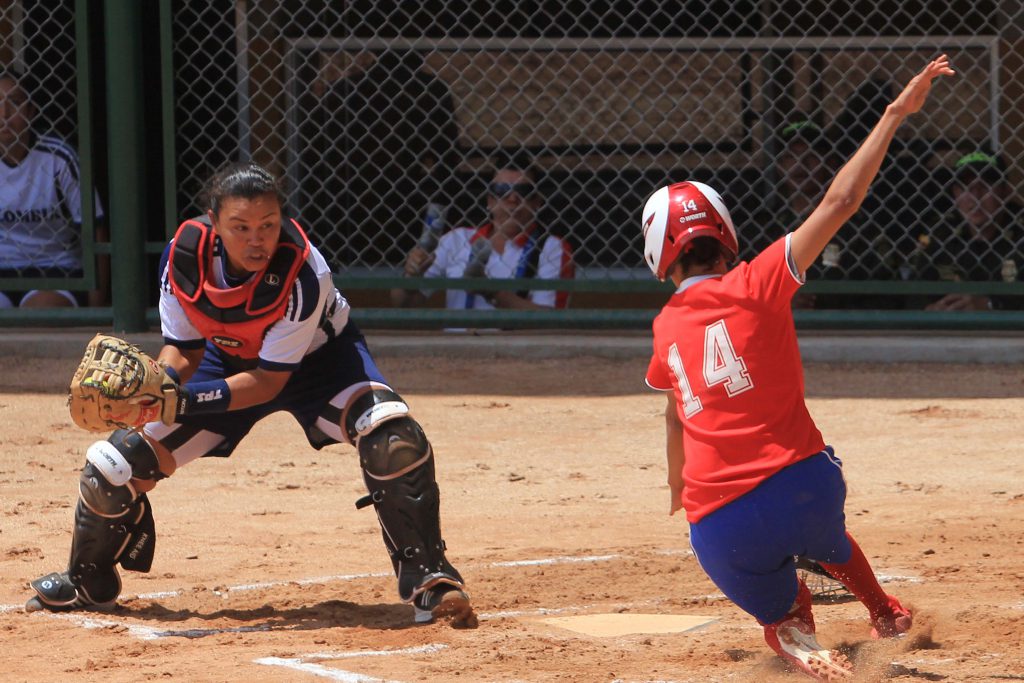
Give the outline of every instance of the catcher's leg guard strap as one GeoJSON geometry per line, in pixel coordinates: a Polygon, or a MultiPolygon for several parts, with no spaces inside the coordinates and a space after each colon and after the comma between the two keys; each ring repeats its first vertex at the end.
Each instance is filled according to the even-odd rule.
{"type": "Polygon", "coordinates": [[[439,513],[439,490],[436,484],[432,450],[420,426],[411,418],[402,416],[379,425],[376,429],[360,438],[358,446],[366,484],[379,519],[384,539],[399,581],[399,594],[404,601],[411,601],[420,591],[443,582],[462,588],[462,578],[444,557],[445,545],[441,537],[439,513]]]}

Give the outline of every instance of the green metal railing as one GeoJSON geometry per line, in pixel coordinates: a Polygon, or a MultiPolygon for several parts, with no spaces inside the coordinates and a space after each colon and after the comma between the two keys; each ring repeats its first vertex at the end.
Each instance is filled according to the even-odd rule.
{"type": "MultiPolygon", "coordinates": [[[[355,308],[351,317],[364,328],[422,330],[458,327],[516,329],[596,329],[619,330],[649,328],[659,309],[656,304],[648,308],[614,309],[575,309],[535,311],[498,310],[494,311],[437,309],[355,308]]],[[[794,316],[797,328],[807,330],[900,330],[1024,331],[1024,311],[943,312],[916,310],[796,310],[794,316]]],[[[907,282],[894,283],[877,281],[845,282],[810,282],[801,290],[811,294],[878,295],[940,295],[951,293],[982,295],[1024,295],[1024,288],[1019,283],[907,282]]],[[[626,280],[613,282],[605,280],[553,280],[541,283],[531,280],[493,280],[469,278],[420,281],[415,284],[483,291],[516,290],[524,287],[579,292],[654,294],[670,295],[671,286],[654,281],[626,280]]],[[[78,327],[85,326],[130,332],[160,328],[155,308],[143,309],[145,325],[132,329],[119,325],[111,307],[67,309],[0,311],[0,326],[78,327]]],[[[378,289],[389,286],[408,287],[411,280],[404,278],[354,278],[350,280],[339,276],[336,281],[341,290],[378,289]]]]}

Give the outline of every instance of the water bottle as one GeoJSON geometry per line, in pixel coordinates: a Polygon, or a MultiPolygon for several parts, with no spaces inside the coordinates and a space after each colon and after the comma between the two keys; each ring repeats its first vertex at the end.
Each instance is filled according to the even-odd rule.
{"type": "Polygon", "coordinates": [[[470,257],[464,272],[464,277],[471,278],[479,278],[486,277],[485,269],[491,253],[492,249],[490,240],[486,237],[480,236],[471,245],[470,257]]]}
{"type": "Polygon", "coordinates": [[[1014,259],[1005,259],[1002,265],[1001,272],[1002,281],[1006,282],[1016,282],[1019,275],[1018,267],[1014,259]]]}
{"type": "Polygon", "coordinates": [[[444,206],[435,202],[428,202],[425,212],[422,231],[417,243],[418,246],[428,252],[433,252],[439,241],[441,234],[444,230],[446,223],[446,216],[447,208],[444,206]]]}

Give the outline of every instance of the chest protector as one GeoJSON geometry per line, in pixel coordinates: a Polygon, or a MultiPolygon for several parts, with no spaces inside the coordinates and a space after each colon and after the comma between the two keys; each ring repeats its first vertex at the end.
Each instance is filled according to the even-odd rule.
{"type": "Polygon", "coordinates": [[[256,361],[266,330],[283,317],[294,282],[310,251],[310,243],[296,221],[283,217],[278,247],[264,268],[237,287],[221,288],[211,282],[215,233],[207,217],[203,216],[184,222],[178,229],[170,252],[168,269],[171,288],[190,321],[206,339],[227,355],[247,361],[256,361]]]}

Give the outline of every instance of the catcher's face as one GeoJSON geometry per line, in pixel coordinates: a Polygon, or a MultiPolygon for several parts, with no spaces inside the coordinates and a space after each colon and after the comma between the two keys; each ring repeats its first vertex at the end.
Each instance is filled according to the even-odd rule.
{"type": "Polygon", "coordinates": [[[218,213],[209,212],[209,216],[226,252],[229,273],[234,276],[241,276],[264,269],[277,246],[280,238],[281,208],[276,196],[271,193],[250,198],[228,196],[221,201],[218,213]]]}

